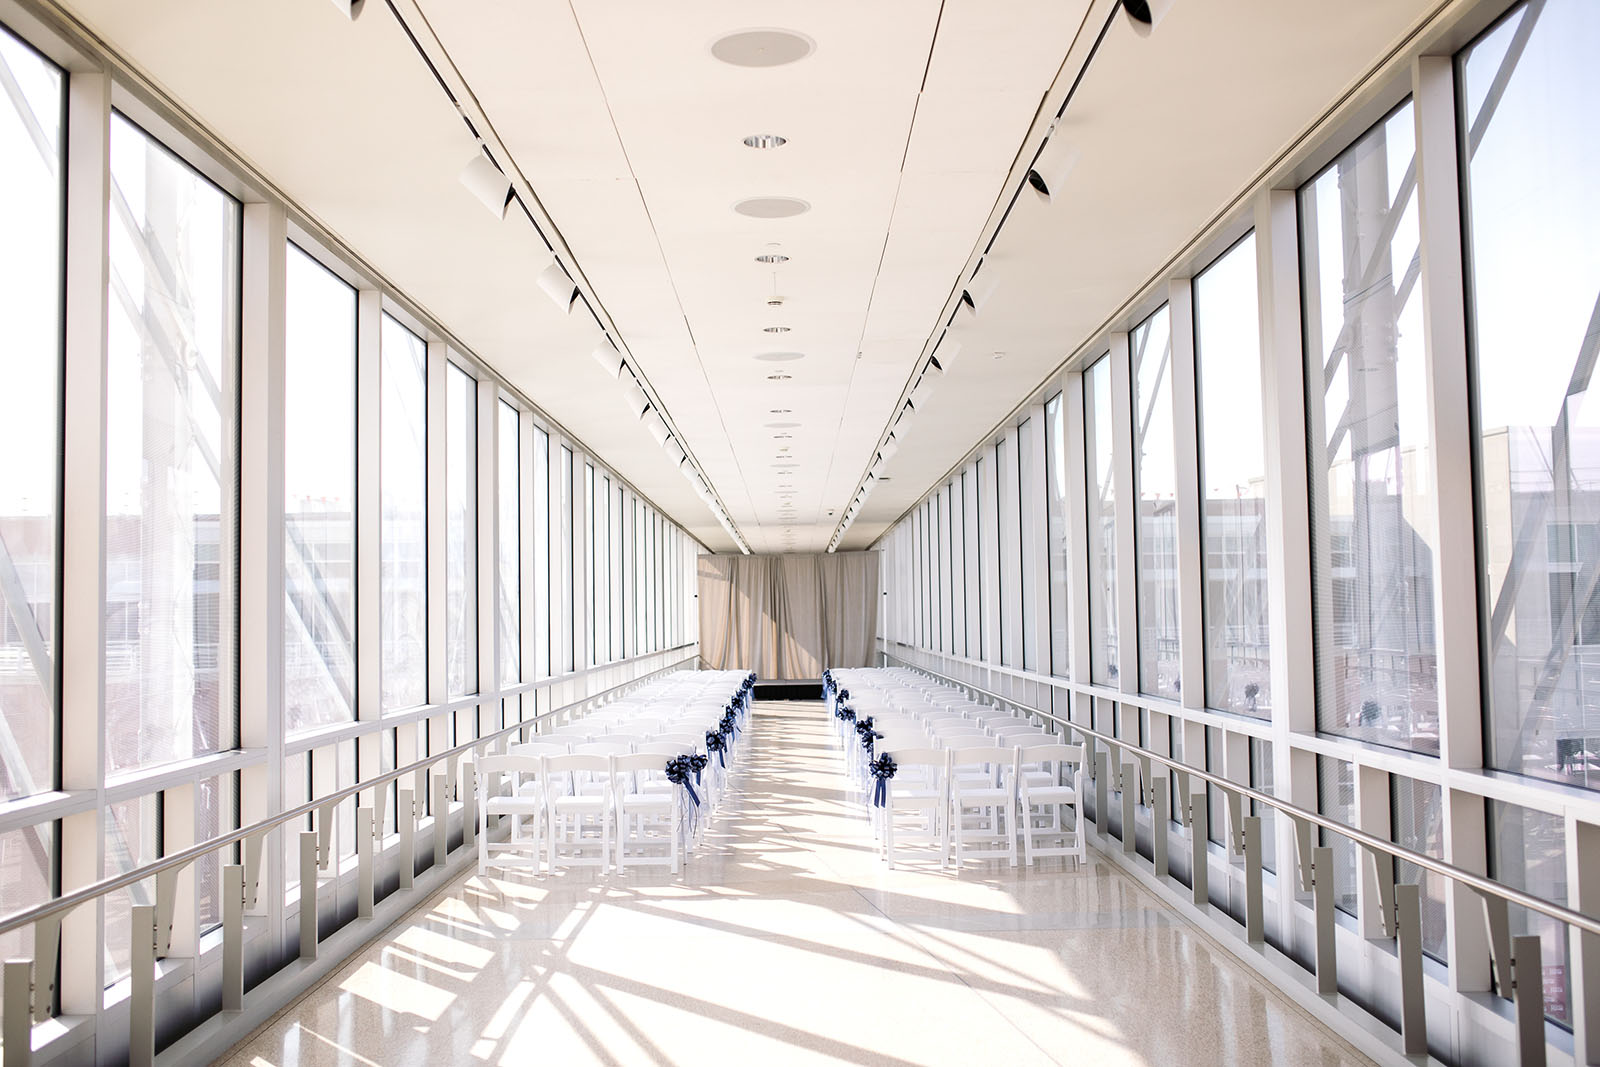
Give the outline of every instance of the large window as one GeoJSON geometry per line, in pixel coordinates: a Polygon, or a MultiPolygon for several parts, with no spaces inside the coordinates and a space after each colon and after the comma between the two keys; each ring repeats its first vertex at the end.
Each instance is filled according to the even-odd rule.
{"type": "MultiPolygon", "coordinates": [[[[8,74],[20,89],[0,102],[0,233],[4,234],[5,253],[0,255],[0,313],[7,335],[0,349],[0,449],[12,459],[0,483],[0,676],[3,680],[0,733],[6,755],[0,762],[0,801],[55,788],[58,498],[62,353],[61,275],[63,76],[59,70],[0,29],[0,74],[8,74]]],[[[48,878],[47,848],[34,848],[41,835],[26,831],[0,837],[0,885],[35,885],[48,878]]]]}
{"type": "Polygon", "coordinates": [[[1590,395],[1600,336],[1600,204],[1593,189],[1600,168],[1600,130],[1593,119],[1600,100],[1600,68],[1592,60],[1600,41],[1600,8],[1587,0],[1549,0],[1520,7],[1461,54],[1458,76],[1463,127],[1479,480],[1479,527],[1489,760],[1498,769],[1600,788],[1600,506],[1600,406],[1590,395]]]}
{"type": "Polygon", "coordinates": [[[1304,285],[1319,725],[1322,730],[1437,754],[1438,722],[1433,603],[1435,494],[1429,480],[1429,434],[1419,277],[1420,263],[1414,172],[1414,117],[1409,103],[1369,131],[1298,194],[1304,285]]]}
{"type": "MultiPolygon", "coordinates": [[[[1499,881],[1556,904],[1568,905],[1568,871],[1564,819],[1559,815],[1486,798],[1489,833],[1489,876],[1499,881]]],[[[1541,942],[1542,994],[1546,1016],[1565,1026],[1570,1026],[1571,957],[1568,930],[1562,923],[1513,904],[1509,907],[1510,935],[1537,935],[1541,942]]],[[[1509,990],[1498,990],[1502,996],[1511,996],[1509,990]]]]}
{"type": "Polygon", "coordinates": [[[426,380],[427,347],[423,341],[387,314],[382,320],[381,413],[381,464],[382,516],[381,541],[382,689],[384,710],[398,710],[422,704],[427,701],[427,530],[426,511],[427,465],[426,380]]]}
{"type": "Polygon", "coordinates": [[[119,115],[111,121],[111,215],[106,453],[106,630],[105,634],[106,772],[111,775],[233,746],[232,692],[235,512],[240,206],[119,115]]]}
{"type": "Polygon", "coordinates": [[[1058,393],[1047,402],[1045,409],[1046,435],[1046,528],[1050,605],[1050,672],[1061,677],[1070,677],[1069,645],[1070,605],[1068,600],[1067,489],[1066,480],[1065,429],[1062,395],[1058,393]]]}
{"type": "Polygon", "coordinates": [[[1091,648],[1091,681],[1101,684],[1114,684],[1118,677],[1117,577],[1114,475],[1114,453],[1110,357],[1105,355],[1083,373],[1084,419],[1083,423],[1086,469],[1086,528],[1089,550],[1089,605],[1091,648]]]}
{"type": "Polygon", "coordinates": [[[356,291],[298,248],[290,244],[287,267],[285,402],[285,624],[284,679],[285,722],[290,732],[354,719],[354,567],[356,291]]]}
{"type": "Polygon", "coordinates": [[[1270,716],[1270,698],[1264,436],[1265,414],[1262,401],[1255,243],[1253,233],[1235,245],[1194,280],[1196,362],[1200,410],[1202,518],[1205,581],[1204,585],[1207,704],[1212,707],[1265,718],[1270,716]]]}
{"type": "Polygon", "coordinates": [[[521,499],[520,488],[520,416],[517,408],[502,400],[499,404],[497,492],[498,498],[498,580],[496,584],[500,679],[502,685],[514,684],[522,679],[521,648],[521,555],[520,532],[521,499]]]}
{"type": "Polygon", "coordinates": [[[1165,305],[1136,328],[1129,338],[1132,366],[1132,424],[1135,441],[1136,567],[1139,643],[1139,691],[1176,700],[1181,692],[1180,632],[1176,502],[1177,485],[1172,383],[1170,315],[1165,305]]]}
{"type": "Polygon", "coordinates": [[[477,532],[477,382],[453,363],[447,371],[447,524],[446,529],[447,599],[446,622],[447,690],[451,698],[478,691],[477,532]]]}

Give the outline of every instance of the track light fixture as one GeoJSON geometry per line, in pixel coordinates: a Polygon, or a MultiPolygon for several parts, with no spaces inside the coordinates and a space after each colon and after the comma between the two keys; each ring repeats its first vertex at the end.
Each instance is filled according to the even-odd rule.
{"type": "Polygon", "coordinates": [[[670,436],[670,431],[658,410],[652,407],[643,418],[644,427],[657,445],[664,447],[670,436]]]}
{"type": "Polygon", "coordinates": [[[1122,0],[1122,8],[1134,32],[1143,37],[1148,37],[1153,30],[1174,6],[1175,0],[1122,0]]]}
{"type": "Polygon", "coordinates": [[[900,443],[896,432],[891,432],[885,440],[879,451],[880,456],[882,461],[886,461],[892,458],[899,451],[900,443]]]}
{"type": "Polygon", "coordinates": [[[511,181],[488,156],[480,144],[480,150],[468,161],[459,174],[459,180],[496,217],[503,220],[509,205],[515,197],[511,181]]]}
{"type": "Polygon", "coordinates": [[[537,286],[564,312],[570,314],[579,297],[579,289],[558,261],[554,259],[537,277],[537,286]]]}
{"type": "Polygon", "coordinates": [[[334,6],[351,21],[356,20],[361,13],[364,5],[364,0],[332,0],[334,6]]]}
{"type": "Polygon", "coordinates": [[[975,316],[992,296],[999,285],[999,278],[992,268],[985,270],[988,265],[988,259],[981,259],[977,268],[962,293],[958,307],[975,316]]]}
{"type": "Polygon", "coordinates": [[[676,466],[682,465],[685,461],[686,456],[681,446],[675,438],[669,437],[663,446],[667,453],[669,460],[676,466]]]}
{"type": "Polygon", "coordinates": [[[1042,202],[1047,204],[1060,195],[1066,184],[1067,178],[1080,159],[1080,152],[1061,134],[1053,129],[1026,176],[1027,184],[1042,202]]]}
{"type": "Polygon", "coordinates": [[[623,388],[623,398],[631,414],[636,418],[641,417],[646,409],[650,406],[648,397],[635,378],[629,374],[623,388]]]}
{"type": "Polygon", "coordinates": [[[595,361],[608,376],[614,379],[619,378],[624,364],[622,356],[609,339],[605,337],[591,352],[592,357],[595,361]]]}

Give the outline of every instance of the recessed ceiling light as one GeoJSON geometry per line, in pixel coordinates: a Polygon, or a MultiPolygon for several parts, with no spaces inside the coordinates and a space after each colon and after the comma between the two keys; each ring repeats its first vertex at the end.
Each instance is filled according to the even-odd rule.
{"type": "Polygon", "coordinates": [[[788,433],[780,433],[772,435],[775,440],[788,440],[793,439],[793,435],[788,433]]]}
{"type": "Polygon", "coordinates": [[[758,149],[771,149],[780,147],[787,143],[787,139],[781,135],[771,134],[754,134],[743,138],[743,144],[748,147],[758,149]]]}
{"type": "Polygon", "coordinates": [[[778,253],[767,253],[755,257],[756,261],[763,264],[773,265],[788,262],[791,257],[778,253]]]}
{"type": "Polygon", "coordinates": [[[891,476],[881,476],[876,480],[880,482],[887,482],[893,479],[891,476]]]}
{"type": "Polygon", "coordinates": [[[782,382],[792,380],[792,375],[780,372],[768,375],[766,380],[782,382]]]}
{"type": "Polygon", "coordinates": [[[795,361],[805,358],[804,354],[799,352],[771,352],[758,354],[752,357],[758,361],[778,363],[795,361]]]}
{"type": "MultiPolygon", "coordinates": [[[[792,413],[792,409],[769,409],[769,413],[774,414],[787,414],[792,413]]],[[[780,426],[786,427],[798,425],[799,424],[769,424],[776,428],[780,426]]]]}
{"type": "Polygon", "coordinates": [[[775,219],[793,217],[806,213],[811,207],[807,201],[790,197],[753,197],[734,203],[733,210],[747,217],[762,219],[775,219]]]}
{"type": "Polygon", "coordinates": [[[790,332],[792,328],[785,326],[771,326],[763,328],[763,332],[774,334],[780,334],[790,332]]]}

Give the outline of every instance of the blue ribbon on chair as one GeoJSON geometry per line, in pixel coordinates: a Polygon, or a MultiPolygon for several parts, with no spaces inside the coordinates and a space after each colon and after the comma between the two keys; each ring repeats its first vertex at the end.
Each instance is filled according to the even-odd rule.
{"type": "Polygon", "coordinates": [[[854,722],[856,718],[855,710],[847,706],[841,706],[836,712],[837,717],[845,721],[854,722]]]}
{"type": "Polygon", "coordinates": [[[721,733],[709,730],[706,734],[706,745],[708,752],[716,752],[719,762],[719,766],[726,767],[725,757],[726,741],[721,733]]]}
{"type": "Polygon", "coordinates": [[[708,762],[708,756],[704,754],[695,753],[686,757],[695,776],[696,785],[702,782],[701,774],[708,762]]]}
{"type": "Polygon", "coordinates": [[[869,769],[876,780],[873,804],[881,808],[887,805],[887,782],[895,776],[897,770],[897,766],[889,754],[885,753],[874,760],[869,764],[869,769]]]}
{"type": "Polygon", "coordinates": [[[687,792],[691,800],[697,808],[700,804],[700,799],[689,779],[689,774],[691,770],[691,758],[686,755],[681,755],[666,762],[665,770],[668,780],[677,785],[681,785],[687,792]]]}
{"type": "Polygon", "coordinates": [[[859,736],[862,744],[867,752],[869,761],[873,759],[875,739],[880,739],[883,735],[876,732],[873,728],[873,717],[869,716],[856,722],[855,729],[859,736]]]}
{"type": "Polygon", "coordinates": [[[720,722],[719,727],[720,732],[724,735],[732,735],[737,736],[737,717],[735,712],[730,708],[726,710],[720,722]]]}

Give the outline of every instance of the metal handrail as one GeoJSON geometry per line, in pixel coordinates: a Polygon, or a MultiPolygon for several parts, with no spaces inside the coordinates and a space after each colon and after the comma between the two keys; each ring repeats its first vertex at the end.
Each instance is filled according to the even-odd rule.
{"type": "Polygon", "coordinates": [[[1033,707],[1014,698],[995,693],[973,683],[940,673],[885,651],[884,657],[934,678],[1006,704],[1095,739],[1138,754],[1174,770],[1278,810],[1294,820],[1334,832],[1370,850],[1380,852],[1455,881],[1485,896],[1495,897],[1546,916],[1593,935],[1600,936],[1600,920],[1376,836],[1264,792],[1183,763],[1174,758],[1033,707]]]}
{"type": "Polygon", "coordinates": [[[207,854],[267,832],[281,825],[306,816],[444,761],[459,757],[508,735],[522,731],[544,720],[681,667],[699,658],[697,653],[602,691],[594,693],[447,750],[433,755],[240,828],[222,834],[118,875],[112,876],[35,906],[0,918],[0,936],[60,913],[66,912],[106,894],[129,886],[166,871],[185,866],[207,854]]]}

